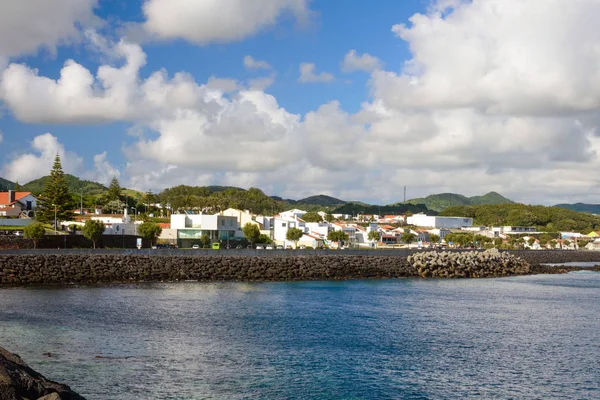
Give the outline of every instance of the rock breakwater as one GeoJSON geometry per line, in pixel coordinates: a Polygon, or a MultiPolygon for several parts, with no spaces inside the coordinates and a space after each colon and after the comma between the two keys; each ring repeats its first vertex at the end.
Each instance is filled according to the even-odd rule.
{"type": "Polygon", "coordinates": [[[9,254],[0,255],[0,285],[38,285],[89,284],[194,280],[201,281],[281,281],[371,279],[418,277],[458,278],[504,276],[530,273],[527,263],[507,254],[475,253],[480,254],[480,258],[469,253],[443,253],[421,253],[408,257],[404,256],[348,255],[319,255],[270,257],[225,255],[203,256],[170,256],[107,254],[86,255],[82,254],[39,254],[31,255],[9,254]],[[422,263],[429,266],[423,269],[422,263]]]}
{"type": "Polygon", "coordinates": [[[502,253],[497,250],[493,249],[482,252],[426,252],[413,254],[406,259],[416,270],[419,276],[426,278],[482,278],[529,274],[531,271],[529,263],[520,258],[508,253],[502,253]]]}
{"type": "Polygon", "coordinates": [[[18,355],[11,353],[0,346],[0,399],[5,400],[85,400],[83,397],[71,390],[69,386],[49,380],[29,367],[18,355]]]}

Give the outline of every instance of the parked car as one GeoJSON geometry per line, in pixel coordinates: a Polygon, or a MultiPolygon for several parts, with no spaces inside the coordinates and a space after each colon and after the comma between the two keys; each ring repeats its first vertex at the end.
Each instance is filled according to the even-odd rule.
{"type": "Polygon", "coordinates": [[[198,245],[194,245],[193,244],[192,249],[200,249],[200,246],[198,245]]]}
{"type": "Polygon", "coordinates": [[[274,248],[274,246],[272,245],[267,245],[266,248],[268,250],[273,250],[274,248]]]}
{"type": "Polygon", "coordinates": [[[236,249],[243,249],[243,246],[242,245],[238,245],[237,244],[236,249]]]}
{"type": "Polygon", "coordinates": [[[258,250],[263,250],[264,248],[264,246],[262,245],[257,245],[256,248],[258,250]]]}
{"type": "Polygon", "coordinates": [[[284,248],[284,246],[282,245],[278,245],[276,248],[279,250],[283,250],[284,248]]]}

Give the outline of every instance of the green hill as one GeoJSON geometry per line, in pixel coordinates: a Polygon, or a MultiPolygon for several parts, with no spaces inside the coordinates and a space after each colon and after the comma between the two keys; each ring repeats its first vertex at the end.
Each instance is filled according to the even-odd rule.
{"type": "Polygon", "coordinates": [[[406,212],[419,213],[426,213],[429,215],[434,215],[438,212],[433,212],[423,205],[421,204],[395,204],[382,206],[376,205],[369,205],[353,203],[346,203],[332,210],[332,214],[345,214],[349,215],[366,214],[389,215],[405,214],[406,212]]]}
{"type": "Polygon", "coordinates": [[[434,194],[423,198],[417,198],[409,200],[405,203],[414,204],[423,204],[430,210],[441,211],[449,207],[465,205],[496,204],[512,204],[514,202],[495,192],[490,192],[482,196],[467,197],[459,194],[451,193],[434,194]]]}
{"type": "MultiPolygon", "coordinates": [[[[105,186],[99,183],[80,179],[72,175],[65,174],[65,179],[67,183],[69,190],[72,194],[95,195],[102,194],[109,189],[105,186]]],[[[29,191],[38,196],[44,189],[48,176],[46,176],[30,182],[22,186],[21,189],[25,191],[29,191]]]]}
{"type": "Polygon", "coordinates": [[[555,205],[555,207],[567,209],[575,211],[588,213],[593,214],[600,214],[600,204],[590,204],[580,203],[577,203],[573,204],[559,204],[555,205]]]}
{"type": "Polygon", "coordinates": [[[469,198],[470,204],[475,205],[482,205],[489,204],[487,205],[496,204],[513,204],[514,202],[496,192],[492,191],[482,196],[474,196],[469,198]]]}
{"type": "Polygon", "coordinates": [[[15,185],[16,184],[3,178],[0,178],[0,191],[7,191],[13,189],[15,185]]]}
{"type": "Polygon", "coordinates": [[[322,195],[317,195],[308,197],[297,201],[297,203],[304,204],[314,205],[331,206],[338,206],[346,203],[345,201],[329,196],[320,194],[322,195]]]}
{"type": "Polygon", "coordinates": [[[562,231],[574,231],[587,234],[591,231],[600,229],[600,217],[584,213],[557,207],[536,206],[512,203],[512,204],[480,205],[465,205],[446,208],[440,215],[451,216],[470,217],[474,219],[474,225],[495,226],[534,226],[543,231],[555,232],[562,231]]]}

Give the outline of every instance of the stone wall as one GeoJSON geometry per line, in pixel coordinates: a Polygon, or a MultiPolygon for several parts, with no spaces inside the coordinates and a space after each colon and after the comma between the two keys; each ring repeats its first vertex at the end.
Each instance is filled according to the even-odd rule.
{"type": "Polygon", "coordinates": [[[410,262],[408,256],[419,252],[399,252],[392,256],[375,251],[360,252],[356,255],[340,251],[316,252],[311,253],[278,251],[254,251],[249,255],[232,251],[214,251],[196,255],[192,252],[182,251],[176,255],[161,255],[161,251],[109,250],[100,251],[85,250],[23,251],[29,254],[9,250],[0,252],[0,285],[90,284],[127,282],[196,280],[203,281],[272,281],[327,280],[418,277],[482,277],[520,275],[530,273],[565,272],[571,269],[541,268],[540,263],[579,261],[600,261],[600,252],[554,251],[525,251],[515,252],[524,262],[515,263],[506,255],[496,260],[487,259],[464,274],[456,269],[456,265],[448,263],[446,267],[438,265],[436,273],[425,274],[414,261],[419,258],[412,257],[410,262]],[[533,268],[525,268],[526,264],[533,268]]]}

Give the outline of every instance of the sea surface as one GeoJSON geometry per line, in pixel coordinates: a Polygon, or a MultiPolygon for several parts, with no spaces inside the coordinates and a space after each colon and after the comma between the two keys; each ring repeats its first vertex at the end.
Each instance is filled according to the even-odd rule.
{"type": "Polygon", "coordinates": [[[0,345],[21,355],[33,367],[54,380],[65,382],[89,399],[567,399],[600,399],[600,272],[578,272],[565,275],[548,275],[476,280],[401,280],[285,283],[215,283],[139,284],[122,286],[0,289],[0,345]]]}

